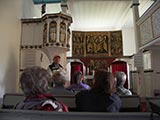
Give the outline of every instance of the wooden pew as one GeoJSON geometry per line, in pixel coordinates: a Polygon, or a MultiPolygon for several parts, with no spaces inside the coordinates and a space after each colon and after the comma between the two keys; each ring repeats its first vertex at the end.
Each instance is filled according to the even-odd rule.
{"type": "Polygon", "coordinates": [[[76,111],[75,97],[74,95],[57,95],[55,96],[56,100],[61,101],[66,105],[68,106],[69,111],[76,111]]]}
{"type": "MultiPolygon", "coordinates": [[[[120,96],[122,102],[122,106],[120,110],[120,112],[138,112],[140,111],[139,106],[140,102],[139,100],[139,96],[135,95],[131,95],[133,96],[120,96]]],[[[3,99],[2,108],[8,109],[12,109],[14,106],[25,98],[23,95],[24,94],[12,93],[8,93],[4,95],[3,99]]],[[[76,108],[75,100],[75,96],[73,95],[56,95],[55,98],[60,101],[61,101],[67,105],[69,109],[69,111],[77,111],[76,108]]]]}
{"type": "MultiPolygon", "coordinates": [[[[122,106],[120,110],[120,112],[140,112],[140,97],[137,95],[132,95],[128,96],[120,96],[120,98],[122,102],[122,106]]],[[[59,95],[61,96],[55,96],[57,100],[59,100],[63,102],[68,106],[70,111],[76,111],[75,96],[59,95]]]]}
{"type": "MultiPolygon", "coordinates": [[[[5,94],[4,94],[2,102],[2,108],[5,109],[13,109],[16,104],[24,100],[25,96],[23,94],[17,93],[7,93],[5,94]]],[[[63,103],[67,105],[70,111],[75,111],[76,109],[75,100],[75,96],[73,95],[68,95],[70,96],[66,95],[58,95],[54,97],[56,98],[56,99],[63,102],[63,103]]]]}
{"type": "Polygon", "coordinates": [[[155,101],[159,100],[160,102],[160,97],[145,97],[146,102],[145,100],[146,103],[147,111],[150,112],[152,111],[151,104],[150,103],[151,101],[155,101]]]}
{"type": "Polygon", "coordinates": [[[120,98],[122,102],[122,106],[121,107],[120,112],[140,112],[140,97],[137,95],[131,95],[127,96],[120,96],[120,98]]]}
{"type": "Polygon", "coordinates": [[[159,99],[155,99],[149,100],[149,102],[151,110],[151,117],[150,115],[151,119],[152,120],[154,120],[154,113],[159,115],[160,118],[160,97],[159,99]]]}
{"type": "MultiPolygon", "coordinates": [[[[0,120],[149,120],[150,118],[150,113],[133,112],[125,113],[126,112],[122,113],[106,113],[88,112],[53,112],[41,111],[23,110],[17,110],[9,109],[7,110],[4,109],[0,110],[0,120]]],[[[159,116],[155,116],[154,119],[155,120],[159,120],[159,116]]]]}
{"type": "Polygon", "coordinates": [[[3,95],[2,106],[3,109],[13,109],[16,104],[24,100],[25,96],[23,94],[15,93],[7,93],[3,95]]]}
{"type": "MultiPolygon", "coordinates": [[[[120,112],[140,112],[140,97],[137,95],[132,95],[128,96],[120,96],[120,98],[122,102],[122,106],[120,110],[120,112]]],[[[61,96],[55,96],[57,100],[59,100],[63,102],[68,106],[71,111],[76,111],[75,96],[59,95],[61,96]]]]}

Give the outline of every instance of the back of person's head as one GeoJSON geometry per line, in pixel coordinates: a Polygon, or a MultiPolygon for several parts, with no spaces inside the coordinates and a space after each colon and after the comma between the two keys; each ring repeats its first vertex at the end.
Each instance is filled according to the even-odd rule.
{"type": "Polygon", "coordinates": [[[117,86],[123,86],[126,80],[126,76],[127,77],[125,73],[120,71],[116,71],[114,74],[115,79],[116,77],[117,82],[117,86]]]}
{"type": "Polygon", "coordinates": [[[67,75],[65,71],[60,69],[59,71],[54,72],[53,76],[52,74],[52,79],[55,86],[64,86],[66,84],[67,80],[67,75]]]}
{"type": "Polygon", "coordinates": [[[48,81],[50,81],[51,77],[49,73],[43,68],[35,66],[36,67],[30,67],[25,69],[21,75],[20,79],[19,83],[20,81],[20,84],[21,88],[25,95],[26,96],[41,94],[46,93],[46,92],[48,89],[48,81]]]}
{"type": "Polygon", "coordinates": [[[93,90],[97,91],[95,92],[103,93],[111,95],[112,93],[116,92],[116,82],[114,78],[113,77],[112,73],[107,71],[108,70],[103,69],[99,69],[97,70],[96,71],[94,77],[93,90]]]}
{"type": "Polygon", "coordinates": [[[78,84],[82,81],[82,77],[83,75],[81,71],[75,71],[73,74],[72,80],[72,84],[78,84]]]}

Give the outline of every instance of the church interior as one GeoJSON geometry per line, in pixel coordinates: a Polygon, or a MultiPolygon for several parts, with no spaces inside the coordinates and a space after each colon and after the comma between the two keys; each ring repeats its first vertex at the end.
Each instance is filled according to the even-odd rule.
{"type": "Polygon", "coordinates": [[[52,61],[54,55],[59,55],[61,58],[61,63],[67,72],[69,81],[71,80],[73,72],[77,70],[82,71],[87,82],[89,85],[93,77],[96,69],[103,68],[113,73],[116,71],[121,71],[125,72],[127,76],[127,80],[124,86],[129,89],[137,96],[142,98],[141,101],[143,107],[144,98],[152,98],[160,95],[160,63],[159,65],[160,57],[160,0],[0,0],[0,34],[1,38],[0,51],[0,96],[1,102],[5,93],[21,93],[19,85],[19,79],[21,74],[25,68],[33,66],[40,66],[46,69],[52,61]]]}

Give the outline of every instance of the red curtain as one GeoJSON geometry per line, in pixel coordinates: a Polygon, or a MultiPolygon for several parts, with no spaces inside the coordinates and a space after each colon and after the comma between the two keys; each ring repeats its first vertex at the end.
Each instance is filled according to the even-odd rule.
{"type": "MultiPolygon", "coordinates": [[[[112,64],[112,73],[113,73],[117,71],[122,71],[128,76],[127,71],[127,63],[123,61],[117,61],[113,63],[112,64]]],[[[128,78],[127,79],[124,85],[125,88],[128,88],[128,78]]]]}

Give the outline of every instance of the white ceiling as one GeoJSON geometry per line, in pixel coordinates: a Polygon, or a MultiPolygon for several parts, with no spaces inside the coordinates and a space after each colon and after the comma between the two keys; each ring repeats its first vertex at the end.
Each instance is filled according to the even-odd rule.
{"type": "MultiPolygon", "coordinates": [[[[68,4],[69,12],[71,15],[73,19],[73,24],[72,22],[71,28],[72,30],[94,31],[115,30],[119,30],[123,28],[121,27],[131,27],[133,26],[133,22],[132,9],[130,8],[133,1],[134,0],[68,0],[68,4]]],[[[139,4],[140,16],[144,13],[144,12],[153,2],[153,0],[139,0],[140,6],[139,4]]]]}

